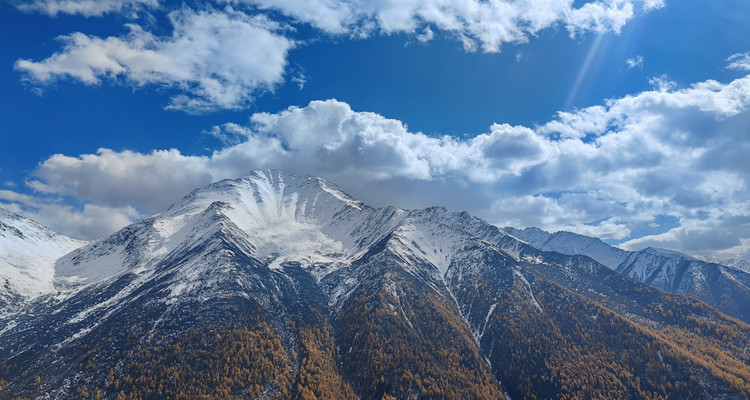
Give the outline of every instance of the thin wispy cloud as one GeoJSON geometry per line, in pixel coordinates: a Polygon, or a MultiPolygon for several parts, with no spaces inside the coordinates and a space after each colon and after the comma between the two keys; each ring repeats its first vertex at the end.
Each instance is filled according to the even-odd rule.
{"type": "Polygon", "coordinates": [[[728,62],[727,69],[737,70],[744,71],[750,71],[750,53],[741,53],[735,54],[730,57],[726,60],[728,62]]]}
{"type": "Polygon", "coordinates": [[[641,55],[637,55],[637,56],[627,59],[626,62],[628,69],[632,69],[636,68],[641,69],[643,68],[644,60],[644,59],[641,55]]]}
{"type": "Polygon", "coordinates": [[[19,3],[18,8],[24,11],[31,12],[40,12],[52,16],[57,16],[61,14],[78,14],[88,17],[101,16],[107,13],[118,13],[132,11],[142,8],[155,8],[159,6],[159,0],[37,0],[29,2],[19,3]]]}

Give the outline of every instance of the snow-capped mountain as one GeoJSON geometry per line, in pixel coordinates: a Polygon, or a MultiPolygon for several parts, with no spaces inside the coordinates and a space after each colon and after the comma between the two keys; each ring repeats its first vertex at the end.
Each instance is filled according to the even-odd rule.
{"type": "Polygon", "coordinates": [[[214,235],[230,234],[242,250],[261,260],[270,262],[276,267],[286,261],[296,261],[306,264],[330,264],[352,257],[364,243],[353,243],[348,231],[370,217],[371,210],[318,178],[293,176],[259,172],[237,180],[225,180],[195,191],[163,213],[126,228],[107,239],[95,242],[61,259],[57,267],[57,276],[78,283],[89,284],[109,279],[127,272],[147,272],[159,261],[181,252],[198,247],[214,235]]]}
{"type": "Polygon", "coordinates": [[[53,294],[36,297],[22,312],[0,319],[0,398],[20,396],[42,398],[96,397],[171,398],[484,398],[565,397],[649,398],[659,396],[722,398],[750,395],[750,369],[744,348],[750,339],[750,328],[692,299],[663,293],[613,271],[590,258],[540,250],[471,215],[435,207],[422,210],[368,207],[321,178],[258,170],[243,178],[223,181],[195,190],[168,210],[60,257],[54,264],[53,294]],[[724,335],[717,343],[713,331],[724,335]]]}
{"type": "Polygon", "coordinates": [[[308,176],[286,175],[272,171],[254,173],[237,180],[225,180],[194,191],[165,212],[128,227],[108,238],[92,243],[61,258],[56,265],[58,284],[69,287],[84,286],[115,279],[126,274],[138,275],[141,279],[155,279],[158,267],[172,260],[181,259],[182,267],[172,278],[175,283],[171,296],[190,292],[190,288],[207,285],[214,277],[223,279],[221,273],[210,278],[208,270],[218,263],[204,257],[249,257],[256,263],[275,271],[292,264],[312,273],[319,278],[349,264],[390,231],[406,216],[406,212],[395,208],[373,209],[351,198],[339,189],[319,178],[308,176]]]}
{"type": "Polygon", "coordinates": [[[693,296],[734,317],[750,322],[750,273],[738,268],[702,260],[678,252],[663,249],[649,248],[637,251],[626,251],[609,245],[598,239],[563,231],[550,233],[537,228],[518,229],[507,227],[504,231],[541,249],[571,255],[585,255],[612,269],[639,281],[669,292],[693,296]]]}
{"type": "Polygon", "coordinates": [[[745,259],[729,258],[707,257],[701,257],[702,260],[710,263],[714,263],[718,264],[750,273],[750,260],[745,259]]]}
{"type": "Polygon", "coordinates": [[[0,306],[5,307],[16,301],[24,301],[54,292],[55,262],[62,256],[86,243],[67,237],[28,219],[0,208],[0,306]]]}
{"type": "Polygon", "coordinates": [[[629,257],[629,253],[616,247],[608,245],[600,239],[581,235],[570,232],[560,231],[553,234],[535,227],[529,227],[522,230],[510,227],[504,227],[504,231],[542,250],[558,252],[564,254],[580,254],[585,255],[612,269],[616,269],[623,261],[629,257]]]}

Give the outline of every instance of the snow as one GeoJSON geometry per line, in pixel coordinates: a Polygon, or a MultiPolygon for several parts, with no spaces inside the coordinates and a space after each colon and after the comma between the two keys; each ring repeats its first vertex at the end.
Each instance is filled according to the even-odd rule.
{"type": "Polygon", "coordinates": [[[340,190],[332,186],[326,182],[318,178],[321,188],[339,200],[346,203],[350,206],[356,209],[361,210],[363,209],[361,203],[357,201],[352,199],[347,195],[340,190]]]}
{"type": "Polygon", "coordinates": [[[515,260],[520,261],[521,259],[521,255],[524,245],[524,243],[520,241],[514,241],[509,245],[504,245],[501,250],[515,259],[515,260]]]}
{"type": "Polygon", "coordinates": [[[643,250],[635,252],[629,252],[627,257],[618,268],[618,270],[639,281],[648,283],[654,286],[662,288],[675,287],[675,283],[680,283],[675,281],[681,268],[684,272],[693,271],[682,275],[698,277],[698,269],[701,269],[703,265],[697,260],[678,252],[661,249],[648,248],[643,250]]]}
{"type": "Polygon", "coordinates": [[[54,266],[56,259],[87,243],[76,240],[57,233],[30,220],[0,208],[0,283],[8,283],[10,295],[17,295],[30,299],[54,292],[54,266]]]}
{"type": "Polygon", "coordinates": [[[437,268],[441,276],[444,276],[451,262],[453,256],[461,245],[461,240],[446,233],[447,229],[445,227],[426,221],[411,221],[400,226],[396,232],[399,242],[403,247],[398,251],[404,251],[404,249],[416,249],[418,253],[418,257],[428,262],[437,268]]]}
{"type": "Polygon", "coordinates": [[[415,258],[426,262],[435,267],[441,279],[445,282],[445,276],[456,255],[464,251],[468,243],[474,243],[484,240],[486,235],[482,229],[486,229],[489,225],[463,213],[453,213],[441,208],[429,208],[431,209],[413,211],[409,212],[394,231],[392,240],[388,247],[406,259],[415,258]]]}
{"type": "Polygon", "coordinates": [[[1,330],[0,331],[0,335],[1,335],[6,332],[9,331],[14,328],[18,325],[18,321],[13,320],[9,320],[11,321],[8,321],[5,327],[1,330]]]}
{"type": "Polygon", "coordinates": [[[337,285],[329,295],[329,307],[334,310],[338,311],[342,305],[345,299],[349,298],[356,289],[359,283],[358,280],[350,276],[345,279],[337,285]]]}
{"type": "Polygon", "coordinates": [[[75,259],[75,255],[72,254],[62,258],[55,264],[55,273],[58,278],[77,278],[82,282],[93,282],[101,280],[117,275],[125,269],[126,265],[126,255],[123,248],[116,248],[111,252],[107,252],[99,254],[95,257],[88,258],[82,261],[75,259]]]}
{"type": "Polygon", "coordinates": [[[569,255],[585,255],[606,266],[611,269],[616,270],[621,263],[630,255],[627,251],[609,245],[599,239],[576,234],[571,232],[561,231],[552,234],[541,229],[532,227],[521,230],[509,227],[502,229],[507,233],[532,245],[533,246],[545,251],[553,251],[569,255]]]}
{"type": "Polygon", "coordinates": [[[514,274],[519,277],[524,285],[524,288],[538,310],[539,312],[543,312],[533,293],[530,285],[528,281],[524,275],[518,270],[514,270],[514,274]]]}
{"type": "Polygon", "coordinates": [[[742,280],[736,279],[732,274],[744,274],[741,269],[749,267],[741,260],[699,259],[671,250],[651,248],[631,252],[610,246],[598,239],[562,231],[551,234],[538,228],[526,228],[522,230],[506,227],[503,231],[542,250],[553,251],[569,255],[582,255],[587,256],[604,265],[633,279],[670,292],[693,295],[705,301],[711,301],[711,296],[716,296],[714,279],[718,276],[726,276],[740,290],[748,290],[742,280]],[[716,274],[717,268],[720,274],[716,274]]]}
{"type": "Polygon", "coordinates": [[[698,259],[700,259],[706,262],[714,263],[734,269],[747,273],[750,273],[750,260],[734,258],[703,257],[698,259]]]}
{"type": "Polygon", "coordinates": [[[478,335],[480,340],[489,322],[489,320],[497,305],[497,303],[493,303],[489,309],[487,314],[485,318],[484,324],[482,330],[482,334],[478,335]]]}

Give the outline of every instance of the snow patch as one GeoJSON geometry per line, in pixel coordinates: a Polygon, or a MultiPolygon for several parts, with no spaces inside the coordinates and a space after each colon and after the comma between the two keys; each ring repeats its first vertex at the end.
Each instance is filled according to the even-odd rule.
{"type": "Polygon", "coordinates": [[[482,328],[482,332],[479,334],[478,339],[482,340],[481,339],[487,327],[489,320],[497,305],[497,303],[493,303],[489,309],[487,314],[485,318],[484,324],[482,328]]]}
{"type": "Polygon", "coordinates": [[[23,297],[28,300],[54,292],[55,263],[58,258],[86,244],[86,242],[73,239],[55,232],[33,221],[7,211],[0,209],[0,280],[6,287],[0,287],[0,298],[6,293],[11,296],[16,295],[23,297]]]}
{"type": "Polygon", "coordinates": [[[533,293],[530,285],[528,281],[522,273],[518,270],[514,270],[514,274],[520,278],[524,285],[524,287],[528,295],[529,295],[535,306],[538,310],[539,312],[543,312],[543,311],[536,299],[533,293]]]}

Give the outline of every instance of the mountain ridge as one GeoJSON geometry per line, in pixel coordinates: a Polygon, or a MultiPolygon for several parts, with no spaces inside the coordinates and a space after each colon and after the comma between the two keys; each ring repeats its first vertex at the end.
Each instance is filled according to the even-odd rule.
{"type": "Polygon", "coordinates": [[[750,327],[690,298],[671,295],[625,277],[588,257],[540,250],[467,213],[436,207],[419,210],[368,207],[319,178],[272,171],[258,171],[239,179],[221,181],[194,191],[168,210],[69,253],[59,263],[59,294],[29,301],[22,312],[0,318],[0,398],[132,397],[307,398],[573,398],[577,397],[660,398],[667,396],[726,399],[750,395],[750,356],[744,348],[750,339],[750,327]]]}
{"type": "Polygon", "coordinates": [[[734,317],[750,323],[750,273],[745,271],[692,257],[675,251],[650,247],[639,251],[627,251],[608,245],[599,239],[564,231],[550,233],[537,228],[518,229],[506,226],[503,231],[542,249],[571,255],[576,254],[588,256],[612,269],[639,281],[669,292],[693,296],[734,317]]]}

